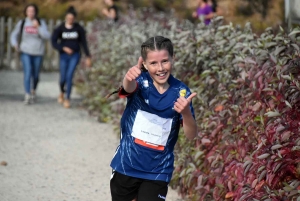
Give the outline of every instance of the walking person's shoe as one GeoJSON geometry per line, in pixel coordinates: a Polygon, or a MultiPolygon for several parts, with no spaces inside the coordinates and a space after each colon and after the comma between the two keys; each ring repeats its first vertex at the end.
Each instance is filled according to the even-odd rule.
{"type": "Polygon", "coordinates": [[[60,93],[60,94],[57,100],[58,103],[63,104],[64,102],[64,93],[60,93]]]}
{"type": "Polygon", "coordinates": [[[65,101],[64,99],[63,106],[66,108],[70,108],[71,104],[70,106],[70,102],[67,98],[65,101]]]}
{"type": "Polygon", "coordinates": [[[34,90],[31,92],[31,101],[30,99],[31,103],[35,103],[36,99],[36,94],[34,90]]]}
{"type": "Polygon", "coordinates": [[[26,105],[30,104],[31,98],[30,94],[25,94],[24,101],[23,101],[25,105],[26,105]]]}

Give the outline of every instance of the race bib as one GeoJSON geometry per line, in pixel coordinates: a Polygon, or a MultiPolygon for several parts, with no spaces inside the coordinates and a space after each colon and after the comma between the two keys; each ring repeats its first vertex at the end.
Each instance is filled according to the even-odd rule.
{"type": "Polygon", "coordinates": [[[158,116],[141,110],[138,110],[133,127],[131,135],[136,138],[135,142],[141,145],[149,147],[160,150],[164,150],[161,148],[164,147],[166,144],[171,131],[172,121],[172,119],[164,118],[158,116]]]}

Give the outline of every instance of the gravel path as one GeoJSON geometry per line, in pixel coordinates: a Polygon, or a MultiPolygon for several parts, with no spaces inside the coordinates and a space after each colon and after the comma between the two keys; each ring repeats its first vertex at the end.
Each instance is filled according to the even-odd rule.
{"type": "MultiPolygon", "coordinates": [[[[59,92],[57,83],[58,77],[58,73],[42,73],[40,79],[37,101],[34,105],[26,106],[22,104],[23,96],[23,72],[0,71],[0,161],[6,161],[7,165],[0,165],[0,201],[110,201],[110,197],[109,182],[111,170],[109,165],[119,141],[117,135],[113,130],[112,125],[99,123],[84,110],[79,107],[80,97],[73,92],[72,109],[65,109],[60,105],[56,103],[56,97],[59,92]]],[[[177,193],[170,189],[167,201],[178,201],[177,193]]]]}

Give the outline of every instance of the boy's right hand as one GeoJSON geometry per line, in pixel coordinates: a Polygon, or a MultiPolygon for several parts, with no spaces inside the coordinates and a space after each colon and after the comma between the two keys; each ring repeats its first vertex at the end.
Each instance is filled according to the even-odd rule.
{"type": "Polygon", "coordinates": [[[137,76],[138,78],[141,73],[141,70],[143,61],[142,57],[139,57],[139,59],[137,65],[134,66],[129,69],[125,76],[125,79],[131,82],[131,81],[136,80],[137,76]]]}

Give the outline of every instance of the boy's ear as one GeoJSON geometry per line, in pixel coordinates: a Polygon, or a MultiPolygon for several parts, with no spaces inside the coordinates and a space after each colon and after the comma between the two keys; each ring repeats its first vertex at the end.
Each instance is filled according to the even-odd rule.
{"type": "Polygon", "coordinates": [[[148,70],[147,66],[145,62],[143,62],[143,66],[144,66],[146,70],[148,70]]]}

